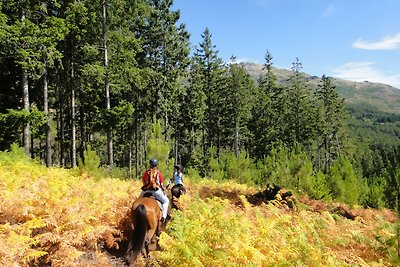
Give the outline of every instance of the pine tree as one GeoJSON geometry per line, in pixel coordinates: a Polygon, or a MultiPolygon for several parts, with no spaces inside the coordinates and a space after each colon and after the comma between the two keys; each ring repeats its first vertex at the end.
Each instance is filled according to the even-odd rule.
{"type": "Polygon", "coordinates": [[[310,143],[315,135],[315,112],[312,100],[311,90],[305,82],[304,76],[301,72],[302,64],[297,57],[292,66],[292,74],[289,79],[289,83],[287,96],[288,106],[288,112],[286,115],[286,120],[285,124],[287,128],[285,129],[286,135],[285,143],[291,146],[298,143],[306,147],[310,146],[310,143]]]}
{"type": "Polygon", "coordinates": [[[204,125],[206,106],[206,96],[201,82],[202,80],[202,76],[200,70],[200,65],[196,63],[196,59],[192,58],[193,63],[190,66],[188,77],[188,83],[186,83],[184,93],[182,100],[182,104],[180,107],[180,119],[181,123],[179,129],[181,136],[181,141],[183,149],[181,151],[181,162],[184,166],[189,164],[201,171],[202,165],[203,146],[202,139],[204,131],[204,125]]]}
{"type": "Polygon", "coordinates": [[[317,133],[318,138],[317,141],[317,167],[326,174],[335,159],[340,155],[344,148],[346,140],[345,132],[346,116],[347,116],[344,104],[344,100],[339,97],[332,83],[330,78],[324,75],[315,93],[319,118],[318,122],[317,133]]]}
{"type": "Polygon", "coordinates": [[[203,91],[206,98],[206,107],[204,120],[202,123],[203,155],[206,160],[208,151],[211,146],[216,146],[218,156],[221,144],[220,142],[221,120],[220,90],[224,83],[223,73],[224,75],[224,65],[222,59],[218,57],[218,50],[216,50],[216,46],[212,44],[212,35],[208,28],[206,28],[202,35],[203,40],[195,50],[193,64],[197,65],[195,69],[199,78],[198,82],[201,89],[203,91]]]}
{"type": "Polygon", "coordinates": [[[332,198],[352,205],[359,204],[360,196],[361,195],[363,186],[361,181],[357,175],[350,161],[346,157],[340,156],[334,163],[330,168],[328,178],[328,182],[332,196],[332,198]]]}
{"type": "MultiPolygon", "coordinates": [[[[32,120],[37,116],[31,112],[31,103],[36,106],[45,102],[43,106],[48,107],[47,90],[47,73],[61,57],[61,53],[57,48],[58,41],[64,38],[67,31],[63,19],[57,17],[58,6],[57,3],[42,1],[7,2],[0,7],[8,19],[4,22],[3,35],[1,35],[4,39],[0,41],[8,51],[9,58],[11,65],[19,69],[21,82],[19,82],[22,88],[22,98],[23,108],[28,116],[24,116],[23,125],[23,145],[27,154],[33,155],[33,151],[29,151],[34,147],[32,131],[37,133],[39,125],[35,125],[32,120]],[[32,90],[40,87],[38,80],[43,76],[46,76],[42,84],[42,92],[34,94],[32,90]]],[[[48,165],[51,165],[51,151],[49,121],[47,121],[47,161],[48,165]]],[[[43,111],[48,114],[48,109],[43,111]]]]}
{"type": "Polygon", "coordinates": [[[228,69],[226,86],[222,87],[220,94],[219,101],[222,110],[221,127],[220,131],[223,136],[221,138],[221,146],[231,149],[234,153],[237,158],[240,151],[248,147],[249,139],[249,131],[247,127],[251,114],[251,110],[255,88],[254,83],[249,74],[238,64],[236,62],[234,57],[232,57],[230,65],[228,69]]]}
{"type": "Polygon", "coordinates": [[[143,40],[141,57],[139,61],[143,66],[148,67],[152,70],[151,78],[148,92],[150,101],[147,107],[150,119],[155,114],[158,119],[163,119],[166,129],[169,127],[169,120],[173,114],[171,114],[173,110],[175,99],[182,93],[178,91],[179,87],[176,84],[180,76],[186,69],[189,63],[189,35],[184,24],[177,24],[180,17],[180,11],[172,11],[173,0],[147,0],[150,10],[143,27],[138,31],[143,40]]]}
{"type": "Polygon", "coordinates": [[[283,137],[282,129],[286,111],[285,104],[286,99],[284,96],[285,91],[276,84],[276,77],[273,71],[273,65],[271,52],[267,51],[265,56],[264,73],[259,78],[259,84],[255,98],[252,112],[253,116],[249,123],[250,130],[251,128],[253,141],[252,148],[252,156],[260,160],[269,154],[273,146],[278,145],[283,137]]]}

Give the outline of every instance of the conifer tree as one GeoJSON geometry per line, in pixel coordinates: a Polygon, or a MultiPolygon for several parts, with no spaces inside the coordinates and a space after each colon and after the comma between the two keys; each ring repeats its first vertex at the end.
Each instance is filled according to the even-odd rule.
{"type": "Polygon", "coordinates": [[[196,68],[199,80],[198,79],[199,85],[206,98],[206,107],[204,120],[202,124],[203,154],[204,158],[206,159],[210,146],[215,146],[217,155],[219,154],[220,145],[221,117],[220,91],[224,83],[223,72],[224,74],[224,65],[222,59],[217,56],[219,52],[216,48],[216,46],[212,44],[212,35],[208,28],[206,28],[202,35],[202,41],[196,49],[194,56],[193,64],[197,65],[196,68]]]}
{"type": "Polygon", "coordinates": [[[285,106],[286,100],[284,96],[285,91],[276,84],[276,77],[273,71],[273,65],[271,52],[267,51],[265,55],[264,72],[259,78],[259,84],[254,102],[252,113],[253,115],[249,127],[252,132],[253,143],[252,148],[252,155],[257,159],[261,159],[269,154],[273,146],[278,144],[282,138],[283,117],[285,119],[286,110],[285,106]]]}
{"type": "Polygon", "coordinates": [[[354,205],[359,203],[360,196],[362,192],[362,185],[361,181],[357,175],[350,161],[346,157],[340,156],[334,163],[331,167],[329,171],[328,179],[327,180],[330,187],[331,194],[334,199],[350,204],[354,205]]]}
{"type": "Polygon", "coordinates": [[[254,83],[247,72],[237,63],[235,57],[231,57],[231,62],[228,69],[226,86],[222,87],[219,99],[220,104],[222,108],[221,129],[221,133],[223,134],[221,142],[221,146],[231,149],[237,158],[240,151],[244,149],[247,145],[248,148],[249,131],[247,127],[251,114],[251,108],[253,101],[253,97],[255,89],[254,83]]]}
{"type": "Polygon", "coordinates": [[[143,40],[141,56],[138,60],[144,67],[148,67],[153,71],[152,73],[148,91],[150,101],[146,108],[149,112],[151,119],[154,113],[158,119],[163,119],[166,128],[169,128],[169,120],[172,115],[173,107],[172,103],[182,93],[178,91],[179,87],[176,85],[178,77],[185,71],[189,63],[189,35],[184,24],[177,24],[181,13],[178,11],[172,11],[173,0],[148,0],[149,9],[149,13],[142,28],[138,32],[143,40]]]}
{"type": "Polygon", "coordinates": [[[314,130],[315,128],[315,112],[312,100],[311,90],[305,82],[304,76],[301,72],[302,64],[297,57],[295,61],[292,65],[292,74],[289,79],[288,91],[287,96],[288,112],[286,115],[285,130],[286,138],[285,142],[290,146],[294,145],[295,143],[299,143],[305,147],[309,146],[315,134],[314,130]]]}
{"type": "MultiPolygon", "coordinates": [[[[199,64],[193,63],[190,67],[188,82],[182,101],[183,105],[181,107],[181,119],[184,123],[180,129],[180,132],[182,136],[182,144],[184,147],[184,151],[182,151],[182,164],[186,165],[189,164],[199,170],[202,168],[202,159],[203,153],[201,153],[203,148],[202,137],[204,135],[205,127],[204,123],[205,119],[206,103],[206,96],[201,83],[202,77],[199,64]]],[[[192,59],[194,63],[196,59],[192,59]]]]}
{"type": "MultiPolygon", "coordinates": [[[[61,57],[61,53],[57,48],[58,41],[62,39],[67,31],[63,19],[57,17],[58,7],[57,2],[37,1],[17,1],[19,2],[5,1],[0,7],[7,17],[3,30],[4,35],[0,35],[4,39],[0,41],[8,51],[7,56],[9,58],[10,68],[16,67],[20,70],[18,76],[21,80],[20,84],[22,89],[22,98],[23,108],[28,116],[24,115],[25,119],[21,118],[23,122],[23,145],[27,154],[33,155],[31,149],[35,146],[32,142],[33,136],[31,132],[38,132],[37,124],[36,126],[32,120],[35,116],[32,112],[31,107],[31,103],[41,108],[43,101],[44,111],[48,116],[47,80],[47,73],[56,63],[61,57]],[[41,86],[42,92],[38,94],[32,93],[32,90],[40,87],[38,80],[42,77],[45,77],[41,86]],[[34,126],[33,130],[30,126],[34,126]]],[[[49,121],[47,116],[46,130],[47,150],[47,163],[51,166],[51,151],[49,121]]]]}
{"type": "Polygon", "coordinates": [[[318,117],[317,137],[318,135],[317,144],[317,167],[325,173],[328,171],[332,163],[340,154],[340,152],[344,149],[345,137],[346,139],[345,133],[346,113],[344,104],[344,100],[339,97],[332,83],[330,78],[324,75],[315,93],[319,118],[318,117]]]}

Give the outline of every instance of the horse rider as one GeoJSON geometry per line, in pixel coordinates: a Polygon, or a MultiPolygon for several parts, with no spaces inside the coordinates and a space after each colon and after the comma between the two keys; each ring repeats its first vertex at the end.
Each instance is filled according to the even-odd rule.
{"type": "Polygon", "coordinates": [[[183,176],[182,169],[183,169],[181,165],[176,165],[174,170],[173,177],[173,181],[171,178],[168,184],[167,189],[170,187],[172,181],[175,184],[174,187],[179,187],[181,192],[184,193],[186,193],[186,189],[183,183],[183,176]]]}
{"type": "Polygon", "coordinates": [[[163,179],[162,173],[157,169],[158,161],[155,157],[150,160],[150,165],[149,169],[145,171],[142,177],[143,186],[141,187],[142,191],[139,197],[143,197],[146,192],[150,192],[162,205],[162,215],[161,222],[164,223],[167,217],[168,208],[169,204],[169,200],[164,192],[163,179]]]}

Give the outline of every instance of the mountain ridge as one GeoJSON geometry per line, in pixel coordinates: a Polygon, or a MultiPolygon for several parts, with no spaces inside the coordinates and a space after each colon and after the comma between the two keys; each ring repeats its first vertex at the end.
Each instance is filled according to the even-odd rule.
{"type": "MultiPolygon", "coordinates": [[[[355,82],[332,77],[333,84],[336,88],[339,95],[345,99],[346,104],[351,105],[367,105],[374,109],[375,108],[380,111],[387,113],[400,115],[400,89],[394,87],[386,84],[367,81],[361,82],[355,82]]],[[[258,79],[265,71],[262,64],[244,62],[240,64],[250,75],[253,79],[258,79]]],[[[277,78],[278,83],[282,84],[286,83],[292,72],[291,70],[277,68],[273,67],[273,71],[277,78]]],[[[316,88],[322,77],[303,73],[307,82],[312,88],[316,88]]]]}

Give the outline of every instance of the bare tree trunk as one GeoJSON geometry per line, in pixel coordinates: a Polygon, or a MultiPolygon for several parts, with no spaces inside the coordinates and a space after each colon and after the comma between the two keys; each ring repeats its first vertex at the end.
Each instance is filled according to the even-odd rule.
{"type": "Polygon", "coordinates": [[[129,179],[132,179],[132,144],[130,141],[129,146],[129,170],[128,175],[129,179]]]}
{"type": "Polygon", "coordinates": [[[65,161],[64,140],[65,136],[64,135],[64,120],[63,115],[64,117],[63,106],[63,98],[62,93],[60,88],[58,88],[57,91],[57,96],[59,105],[58,106],[57,122],[58,134],[58,139],[59,159],[59,165],[65,167],[65,161]]]}
{"type": "MultiPolygon", "coordinates": [[[[22,91],[22,95],[23,109],[29,112],[30,108],[29,99],[29,92],[28,75],[27,70],[22,68],[21,79],[22,91]]],[[[30,126],[29,122],[27,122],[23,124],[23,147],[26,155],[30,157],[30,126]]],[[[22,9],[21,14],[21,21],[24,26],[25,24],[25,13],[22,9]]]]}
{"type": "Polygon", "coordinates": [[[236,120],[235,125],[235,137],[234,141],[235,151],[235,156],[238,157],[239,153],[239,124],[238,120],[236,120]]]}
{"type": "MultiPolygon", "coordinates": [[[[107,2],[108,1],[104,0],[103,5],[103,33],[104,51],[104,55],[105,77],[105,88],[106,108],[108,112],[111,109],[110,100],[109,79],[108,72],[108,58],[107,37],[107,17],[106,19],[107,11],[107,2]]],[[[109,167],[113,167],[113,143],[112,132],[113,130],[111,125],[108,125],[107,132],[107,139],[108,159],[108,163],[109,167]]],[[[108,124],[111,122],[107,122],[108,124]]]]}
{"type": "Polygon", "coordinates": [[[71,67],[71,167],[73,168],[77,166],[76,149],[76,119],[75,100],[75,93],[74,72],[74,67],[72,62],[71,67]]]}
{"type": "Polygon", "coordinates": [[[44,108],[44,113],[46,117],[45,129],[46,141],[46,163],[47,167],[53,166],[52,165],[52,158],[51,139],[51,135],[50,116],[48,104],[48,85],[47,70],[45,70],[45,72],[43,76],[43,88],[44,108]]]}
{"type": "Polygon", "coordinates": [[[174,148],[174,152],[175,162],[177,163],[179,162],[178,157],[179,138],[178,125],[177,119],[175,119],[175,125],[174,129],[175,133],[174,148]]]}
{"type": "MultiPolygon", "coordinates": [[[[85,149],[85,144],[87,140],[86,136],[85,117],[85,110],[83,106],[84,105],[80,105],[79,111],[80,109],[79,116],[80,134],[80,139],[79,154],[82,159],[83,157],[83,153],[85,149]]],[[[79,95],[78,98],[79,100],[79,95]]]]}
{"type": "MultiPolygon", "coordinates": [[[[23,109],[29,112],[30,108],[29,99],[29,94],[28,75],[26,69],[22,69],[22,95],[23,109]]],[[[23,147],[26,155],[30,157],[30,126],[29,122],[27,122],[23,124],[23,147]]]]}

